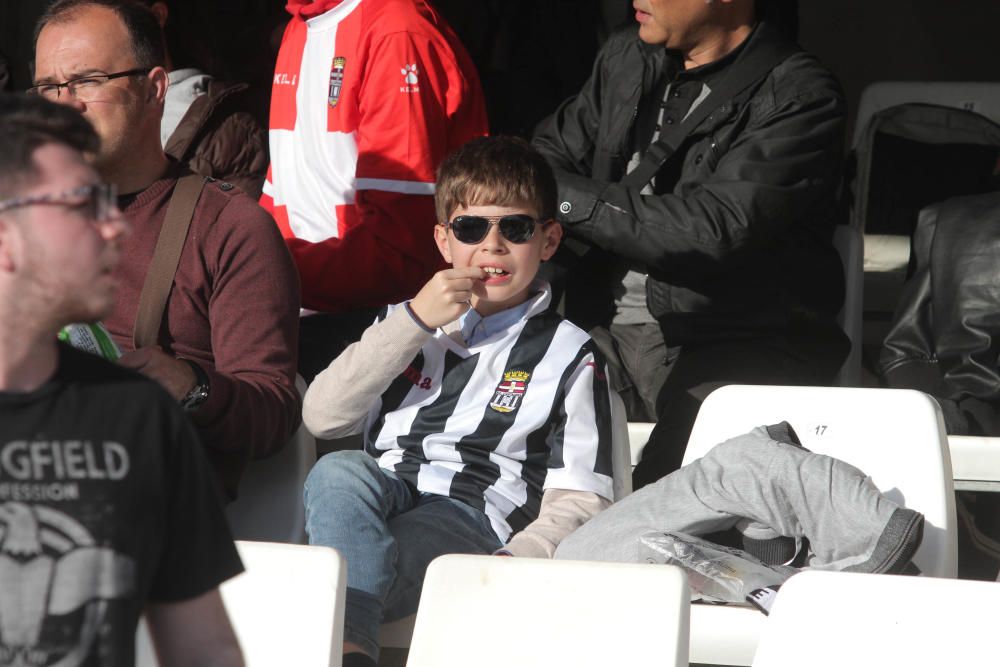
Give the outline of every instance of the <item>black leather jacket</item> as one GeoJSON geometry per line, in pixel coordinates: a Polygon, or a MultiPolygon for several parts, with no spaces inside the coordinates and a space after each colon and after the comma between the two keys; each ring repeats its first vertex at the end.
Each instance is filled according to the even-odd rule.
{"type": "MultiPolygon", "coordinates": [[[[831,328],[843,298],[843,273],[832,243],[836,190],[841,175],[845,104],[838,82],[812,57],[798,50],[778,66],[756,87],[751,87],[717,109],[699,125],[657,175],[655,195],[641,196],[638,189],[619,185],[630,159],[632,125],[641,104],[660,104],[653,92],[662,77],[673,77],[680,65],[665,49],[643,44],[634,27],[611,37],[599,55],[590,78],[579,94],[568,100],[538,128],[533,142],[557,171],[559,216],[569,238],[586,242],[572,255],[564,251],[556,261],[573,266],[567,281],[567,316],[582,326],[607,325],[613,314],[612,290],[629,265],[646,267],[648,305],[670,345],[787,333],[792,322],[806,320],[831,328]]],[[[749,39],[744,54],[767,40],[781,39],[771,25],[760,23],[749,39]]]]}
{"type": "Polygon", "coordinates": [[[934,395],[942,406],[949,434],[1000,436],[1000,282],[997,278],[1000,264],[1000,192],[985,195],[955,198],[921,211],[912,246],[915,271],[906,284],[892,326],[881,351],[879,369],[885,383],[889,387],[918,389],[934,395]]]}

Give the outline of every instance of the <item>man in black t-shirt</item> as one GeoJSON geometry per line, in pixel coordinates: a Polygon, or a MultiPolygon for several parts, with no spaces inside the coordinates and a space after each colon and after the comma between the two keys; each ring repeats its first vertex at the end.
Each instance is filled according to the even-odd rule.
{"type": "Polygon", "coordinates": [[[168,395],[157,384],[133,372],[58,343],[55,332],[68,323],[94,321],[106,316],[114,305],[117,285],[112,276],[128,226],[115,206],[114,190],[103,185],[80,153],[96,149],[97,138],[89,124],[73,110],[38,99],[0,94],[0,243],[0,655],[4,664],[131,665],[134,661],[134,637],[139,616],[145,613],[161,664],[242,665],[242,657],[217,589],[219,584],[243,569],[222,514],[219,495],[192,427],[168,395]]]}

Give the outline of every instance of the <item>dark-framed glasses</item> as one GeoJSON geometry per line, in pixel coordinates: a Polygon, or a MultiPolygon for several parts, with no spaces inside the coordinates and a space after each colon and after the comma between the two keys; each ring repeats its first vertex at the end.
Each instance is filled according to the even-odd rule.
{"type": "Polygon", "coordinates": [[[512,214],[503,216],[484,216],[464,215],[455,217],[452,221],[443,223],[446,227],[450,228],[457,240],[466,244],[475,244],[481,242],[487,235],[492,225],[498,225],[501,235],[509,242],[519,244],[529,241],[534,235],[536,226],[542,222],[526,214],[512,214]]]}
{"type": "Polygon", "coordinates": [[[92,74],[60,83],[45,83],[37,84],[28,88],[26,92],[41,96],[51,100],[59,99],[61,90],[65,88],[72,97],[84,102],[96,100],[103,86],[109,81],[114,79],[132,76],[148,75],[152,71],[151,68],[135,68],[129,70],[107,74],[92,74]]]}
{"type": "Polygon", "coordinates": [[[102,223],[114,219],[118,213],[117,204],[117,189],[115,184],[101,184],[84,186],[63,192],[36,195],[0,200],[0,212],[33,205],[60,205],[82,208],[85,215],[92,221],[102,223]]]}

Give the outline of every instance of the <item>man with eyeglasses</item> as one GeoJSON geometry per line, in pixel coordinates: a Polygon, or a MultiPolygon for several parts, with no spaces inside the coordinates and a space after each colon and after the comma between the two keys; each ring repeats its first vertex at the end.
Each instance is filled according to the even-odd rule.
{"type": "Polygon", "coordinates": [[[195,431],[175,403],[155,383],[138,374],[57,341],[56,332],[67,323],[97,321],[114,309],[119,282],[115,272],[130,227],[116,206],[114,186],[104,184],[80,153],[96,149],[97,137],[80,115],[40,99],[0,93],[0,244],[0,636],[5,664],[132,664],[137,619],[144,612],[161,664],[244,664],[218,591],[219,584],[242,570],[225,520],[218,492],[195,431]]]}
{"type": "Polygon", "coordinates": [[[235,497],[240,474],[251,457],[268,455],[284,445],[299,422],[300,398],[294,387],[299,297],[296,269],[272,219],[255,201],[228,183],[208,180],[201,187],[180,252],[155,345],[137,345],[134,341],[144,286],[167,215],[180,179],[191,172],[164,154],[159,133],[164,97],[168,84],[160,26],[147,7],[122,0],[58,0],[41,16],[36,30],[35,79],[31,92],[76,109],[91,123],[102,141],[92,163],[104,180],[117,186],[120,206],[134,231],[122,244],[122,263],[115,272],[121,283],[116,308],[104,323],[123,353],[121,363],[159,381],[189,412],[228,496],[235,497]]]}

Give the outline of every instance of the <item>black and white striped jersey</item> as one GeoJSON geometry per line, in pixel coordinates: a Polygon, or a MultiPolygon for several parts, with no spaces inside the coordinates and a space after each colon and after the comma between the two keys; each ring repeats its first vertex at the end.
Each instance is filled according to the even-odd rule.
{"type": "MultiPolygon", "coordinates": [[[[552,293],[547,288],[534,296],[525,318],[468,349],[440,330],[426,343],[404,372],[395,379],[371,409],[365,425],[365,450],[379,459],[379,464],[422,491],[456,498],[486,513],[501,541],[525,527],[538,516],[543,490],[550,488],[592,492],[612,500],[612,429],[609,392],[603,357],[585,332],[548,309],[552,293]]],[[[378,319],[382,319],[402,304],[387,308],[378,319]]]]}

